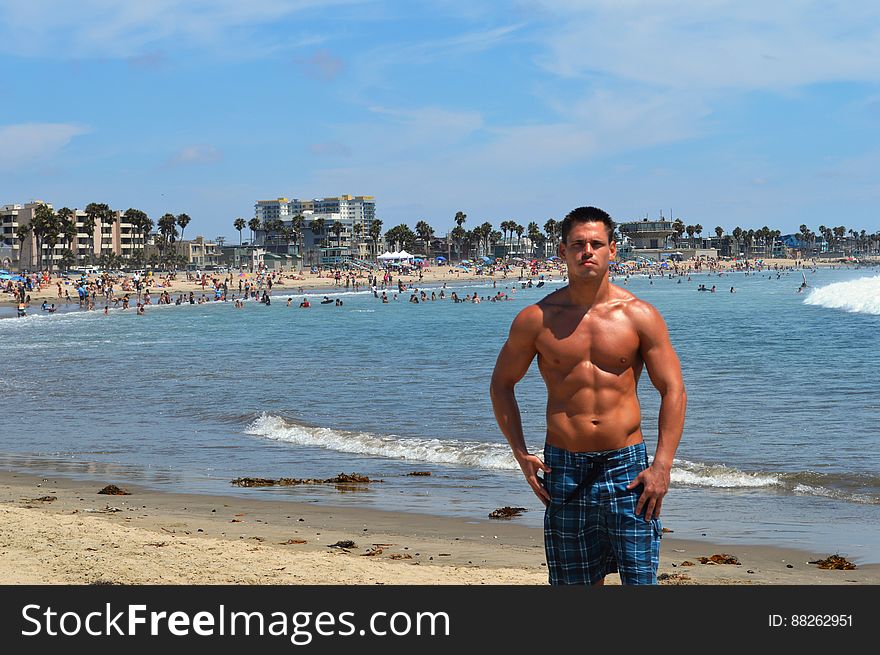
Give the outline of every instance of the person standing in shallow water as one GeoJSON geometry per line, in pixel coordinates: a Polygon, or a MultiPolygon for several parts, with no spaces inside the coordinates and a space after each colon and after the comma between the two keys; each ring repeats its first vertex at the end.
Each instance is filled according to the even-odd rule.
{"type": "Polygon", "coordinates": [[[519,312],[497,359],[490,389],[496,419],[529,485],[545,506],[544,532],[550,584],[603,584],[606,574],[618,571],[623,584],[656,584],[662,528],[659,521],[662,503],[669,488],[671,465],[683,432],[686,397],[679,361],[658,310],[608,280],[609,263],[616,256],[615,225],[608,213],[594,207],[582,207],[571,211],[562,223],[559,254],[567,266],[569,284],[519,312]],[[548,391],[544,460],[528,452],[514,390],[536,357],[548,391]],[[661,396],[657,447],[650,467],[642,434],[637,385],[644,367],[661,396]]]}

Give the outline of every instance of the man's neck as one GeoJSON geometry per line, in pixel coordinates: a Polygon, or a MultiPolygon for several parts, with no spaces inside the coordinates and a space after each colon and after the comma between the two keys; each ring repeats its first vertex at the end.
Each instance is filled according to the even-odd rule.
{"type": "Polygon", "coordinates": [[[607,299],[610,293],[610,284],[607,275],[598,279],[584,280],[569,276],[568,289],[569,287],[569,295],[573,304],[586,307],[590,307],[607,299]]]}

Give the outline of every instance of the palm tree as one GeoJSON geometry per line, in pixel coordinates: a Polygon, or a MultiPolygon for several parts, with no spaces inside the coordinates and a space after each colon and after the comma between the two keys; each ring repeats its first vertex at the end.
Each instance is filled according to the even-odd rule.
{"type": "Polygon", "coordinates": [[[93,219],[92,224],[92,231],[89,232],[91,240],[92,250],[93,254],[93,234],[94,226],[100,221],[101,229],[101,253],[104,252],[105,237],[109,235],[112,239],[112,226],[116,221],[116,215],[110,209],[106,203],[89,203],[85,209],[86,214],[93,219]],[[107,230],[108,226],[111,229],[107,230]]]}
{"type": "Polygon", "coordinates": [[[454,220],[457,226],[461,227],[466,220],[467,216],[464,212],[458,211],[455,215],[454,220]]]}
{"type": "Polygon", "coordinates": [[[501,232],[497,230],[492,230],[489,235],[488,240],[493,250],[497,243],[502,240],[503,236],[501,232]]]}
{"type": "Polygon", "coordinates": [[[166,213],[159,219],[158,224],[159,232],[162,238],[159,242],[160,257],[165,260],[167,265],[166,252],[168,246],[173,247],[177,236],[176,217],[170,213],[166,213]]]}
{"type": "Polygon", "coordinates": [[[694,234],[696,230],[694,225],[686,225],[686,231],[688,235],[690,242],[691,247],[695,249],[695,245],[693,239],[694,234]]]}
{"type": "Polygon", "coordinates": [[[191,218],[185,213],[182,213],[177,216],[177,224],[180,228],[180,239],[182,243],[184,240],[184,232],[187,225],[191,222],[191,218]]]}
{"type": "Polygon", "coordinates": [[[357,223],[353,223],[352,228],[352,232],[350,244],[350,250],[352,254],[352,259],[360,259],[360,255],[361,251],[360,246],[362,239],[364,228],[364,224],[359,222],[357,223]]]}
{"type": "MultiPolygon", "coordinates": [[[[23,249],[25,241],[27,241],[31,238],[32,234],[32,224],[22,224],[17,225],[16,232],[16,237],[20,243],[20,254],[23,249]]],[[[30,262],[28,262],[26,267],[30,268],[30,262]]]]}
{"type": "Polygon", "coordinates": [[[69,250],[76,238],[76,227],[75,214],[73,210],[67,207],[62,207],[56,214],[59,220],[61,229],[60,230],[63,237],[64,243],[69,250]]]}
{"type": "Polygon", "coordinates": [[[76,254],[69,248],[64,250],[61,257],[60,264],[64,270],[68,270],[76,264],[77,258],[76,254]]]}
{"type": "Polygon", "coordinates": [[[480,225],[479,230],[480,235],[484,248],[484,253],[486,256],[490,256],[490,250],[489,241],[493,228],[490,222],[487,221],[480,225]]]}
{"type": "Polygon", "coordinates": [[[300,267],[302,264],[301,248],[302,238],[302,232],[305,220],[301,214],[296,214],[291,221],[291,227],[293,231],[293,238],[296,248],[297,253],[300,257],[300,267]]]}
{"type": "Polygon", "coordinates": [[[251,245],[253,245],[256,238],[256,232],[261,228],[261,223],[259,218],[254,217],[248,222],[248,226],[251,231],[251,245]]]}
{"type": "Polygon", "coordinates": [[[686,232],[686,227],[683,221],[679,218],[676,218],[673,224],[673,228],[676,234],[676,248],[680,247],[680,242],[682,235],[686,232]]]}
{"type": "Polygon", "coordinates": [[[451,230],[450,235],[456,244],[456,248],[459,262],[462,258],[462,243],[464,240],[466,232],[462,226],[459,225],[451,230]]]}
{"type": "MultiPolygon", "coordinates": [[[[148,220],[146,213],[140,210],[132,208],[128,208],[123,214],[125,221],[133,226],[134,233],[140,233],[142,237],[141,249],[145,246],[144,225],[144,219],[148,220]]],[[[152,221],[150,221],[150,228],[152,228],[152,221]]]]}
{"type": "Polygon", "coordinates": [[[388,239],[388,233],[392,234],[391,238],[398,247],[397,250],[410,250],[415,248],[413,246],[416,236],[415,232],[406,224],[401,224],[389,230],[386,234],[386,239],[388,239]]]}
{"type": "MultiPolygon", "coordinates": [[[[32,221],[31,220],[32,231],[36,244],[36,260],[37,270],[42,270],[43,243],[53,231],[53,229],[58,227],[56,224],[56,217],[54,211],[45,204],[41,204],[36,207],[32,221]]],[[[57,229],[54,235],[57,241],[57,229]]]]}
{"type": "MultiPolygon", "coordinates": [[[[701,235],[703,230],[703,226],[701,224],[697,224],[694,226],[694,230],[697,236],[701,239],[701,235]]],[[[702,245],[702,239],[701,241],[701,247],[702,245]]]]}
{"type": "Polygon", "coordinates": [[[138,226],[142,237],[141,246],[141,251],[145,256],[145,251],[146,241],[154,227],[154,223],[145,212],[138,222],[138,226]]]}
{"type": "Polygon", "coordinates": [[[286,247],[285,254],[290,255],[290,243],[293,237],[294,232],[292,227],[286,226],[282,226],[280,230],[281,237],[284,239],[286,247]]]}
{"type": "Polygon", "coordinates": [[[242,243],[242,232],[247,225],[246,221],[240,217],[234,220],[233,224],[234,228],[239,232],[239,245],[241,249],[242,243]]]}
{"type": "Polygon", "coordinates": [[[344,227],[342,223],[337,220],[333,224],[329,230],[335,235],[336,241],[336,247],[341,249],[341,243],[340,234],[344,231],[344,227]]]}
{"type": "Polygon", "coordinates": [[[537,256],[537,250],[536,246],[539,242],[542,235],[539,228],[537,223],[533,221],[528,224],[527,229],[527,234],[532,243],[533,249],[533,256],[537,256]]]}
{"type": "MultiPolygon", "coordinates": [[[[500,224],[502,232],[502,237],[506,243],[507,232],[512,231],[511,225],[512,227],[513,221],[504,220],[500,224]]],[[[505,255],[509,254],[509,248],[505,248],[505,255]]]]}
{"type": "Polygon", "coordinates": [[[54,211],[50,210],[46,216],[45,231],[43,241],[47,247],[49,254],[49,271],[52,271],[54,260],[54,249],[58,242],[62,229],[61,223],[54,211]]]}
{"type": "Polygon", "coordinates": [[[556,220],[551,218],[546,221],[544,225],[544,230],[551,242],[551,246],[555,251],[557,244],[556,240],[558,233],[559,228],[559,224],[556,220]]]}
{"type": "MultiPolygon", "coordinates": [[[[90,264],[94,259],[94,232],[98,222],[101,218],[103,214],[103,209],[108,205],[101,203],[89,203],[84,210],[86,215],[83,221],[83,228],[87,234],[89,239],[88,260],[90,264]]],[[[103,229],[102,231],[102,243],[103,241],[103,229]]]]}
{"type": "Polygon", "coordinates": [[[835,246],[834,250],[837,251],[838,249],[838,245],[843,239],[846,233],[846,229],[845,226],[838,226],[833,229],[835,240],[835,246]]]}
{"type": "Polygon", "coordinates": [[[424,243],[425,255],[426,259],[430,257],[430,241],[434,233],[434,229],[424,220],[419,220],[415,226],[415,232],[424,243]]]}
{"type": "Polygon", "coordinates": [[[525,228],[521,224],[515,223],[513,230],[517,235],[517,252],[521,255],[521,239],[523,232],[524,234],[525,228]]]}
{"type": "MultiPolygon", "coordinates": [[[[318,244],[319,248],[323,247],[324,238],[323,240],[325,225],[325,219],[321,218],[310,220],[309,227],[312,234],[312,240],[313,244],[318,244]]],[[[312,248],[310,252],[314,252],[314,248],[312,248]]]]}
{"type": "Polygon", "coordinates": [[[369,231],[369,237],[372,239],[375,253],[378,257],[378,240],[382,233],[382,221],[378,219],[374,219],[370,226],[369,231]]]}

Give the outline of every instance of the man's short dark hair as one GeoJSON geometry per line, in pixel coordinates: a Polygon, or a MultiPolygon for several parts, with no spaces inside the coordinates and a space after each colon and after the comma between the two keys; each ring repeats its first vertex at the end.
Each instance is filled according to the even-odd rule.
{"type": "Polygon", "coordinates": [[[605,226],[607,231],[609,242],[613,241],[616,224],[608,213],[596,207],[590,206],[586,206],[577,208],[568,213],[561,223],[560,229],[561,239],[563,243],[567,243],[568,234],[575,223],[594,222],[602,222],[605,226]]]}

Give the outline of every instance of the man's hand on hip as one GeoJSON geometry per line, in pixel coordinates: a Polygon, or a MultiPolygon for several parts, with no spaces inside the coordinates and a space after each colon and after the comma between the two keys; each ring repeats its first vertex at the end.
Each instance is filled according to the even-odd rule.
{"type": "Polygon", "coordinates": [[[516,458],[528,483],[536,495],[546,507],[550,502],[550,495],[537,476],[538,471],[548,472],[551,470],[541,459],[534,455],[528,454],[516,458]]]}
{"type": "Polygon", "coordinates": [[[638,475],[627,487],[628,491],[643,484],[643,490],[636,507],[636,514],[640,515],[644,509],[644,520],[649,521],[660,516],[662,501],[668,490],[670,479],[670,469],[652,465],[638,475]]]}

